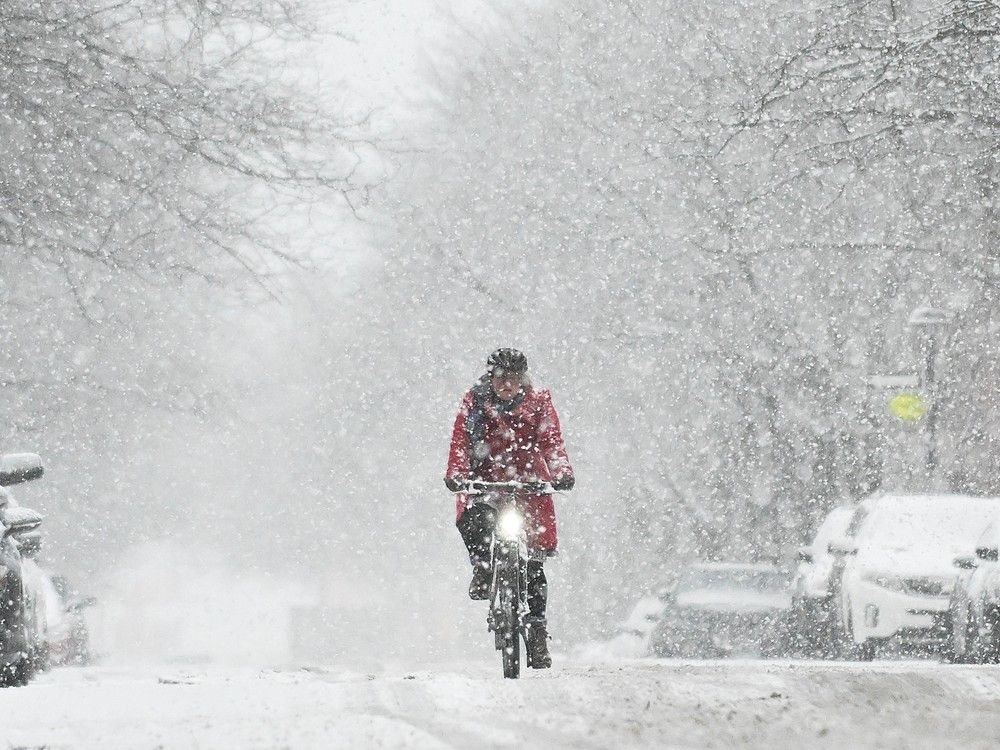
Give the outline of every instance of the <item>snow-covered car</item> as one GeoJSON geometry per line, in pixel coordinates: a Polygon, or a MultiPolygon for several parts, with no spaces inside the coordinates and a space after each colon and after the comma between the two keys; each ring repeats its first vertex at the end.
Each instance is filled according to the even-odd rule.
{"type": "Polygon", "coordinates": [[[650,642],[652,634],[657,624],[662,618],[666,606],[664,597],[650,594],[639,599],[624,620],[616,624],[612,635],[607,639],[579,645],[574,651],[579,658],[602,660],[610,658],[638,658],[650,655],[650,642]]]}
{"type": "Polygon", "coordinates": [[[787,618],[791,605],[790,575],[770,563],[700,563],[691,566],[682,573],[675,589],[668,598],[662,619],[656,624],[650,639],[651,653],[656,656],[704,657],[719,657],[734,654],[773,656],[782,652],[785,646],[787,618]]]}
{"type": "Polygon", "coordinates": [[[953,495],[886,495],[867,499],[859,510],[862,522],[854,539],[831,542],[831,551],[841,550],[848,556],[842,578],[841,611],[848,641],[858,659],[870,660],[879,648],[891,643],[896,645],[947,648],[951,638],[949,602],[957,577],[954,559],[971,548],[1000,505],[1000,500],[953,495]]]}
{"type": "Polygon", "coordinates": [[[24,595],[24,608],[29,638],[28,645],[28,658],[32,665],[34,671],[43,671],[49,667],[49,645],[51,637],[61,618],[61,602],[48,576],[38,564],[35,559],[40,549],[40,535],[38,531],[33,531],[20,537],[17,542],[21,558],[21,573],[24,595]]]}
{"type": "Polygon", "coordinates": [[[53,666],[88,664],[90,658],[88,629],[83,616],[84,610],[94,603],[94,599],[82,597],[70,589],[64,577],[52,575],[35,560],[41,549],[41,535],[37,530],[20,536],[17,543],[21,554],[24,603],[29,635],[29,658],[36,672],[53,666]]]}
{"type": "Polygon", "coordinates": [[[611,643],[612,649],[616,654],[632,656],[644,656],[649,653],[652,634],[656,626],[662,619],[666,605],[663,598],[651,595],[641,598],[635,605],[625,620],[618,625],[617,631],[611,643]]]}
{"type": "Polygon", "coordinates": [[[40,641],[34,609],[26,590],[24,576],[25,562],[19,547],[19,536],[34,531],[42,521],[42,517],[34,511],[16,505],[8,493],[1,493],[0,498],[0,687],[26,684],[37,670],[35,645],[40,641]]]}
{"type": "Polygon", "coordinates": [[[49,630],[49,658],[52,666],[83,665],[91,663],[92,656],[89,630],[85,616],[85,610],[96,603],[95,598],[83,596],[72,587],[64,576],[52,574],[49,578],[53,591],[57,595],[56,604],[57,610],[55,614],[56,624],[49,630]]]}
{"type": "Polygon", "coordinates": [[[30,453],[0,455],[0,686],[24,685],[41,667],[39,645],[45,642],[36,600],[30,555],[37,539],[37,529],[43,519],[38,513],[17,503],[8,487],[38,478],[44,473],[40,456],[30,453]]]}
{"type": "Polygon", "coordinates": [[[836,602],[839,594],[839,576],[842,571],[841,559],[828,548],[833,539],[845,539],[848,535],[848,529],[857,509],[856,505],[843,505],[830,511],[819,526],[811,543],[798,550],[799,563],[792,580],[792,607],[789,620],[789,636],[791,644],[796,652],[812,655],[836,656],[841,638],[837,625],[839,621],[836,602]]]}
{"type": "Polygon", "coordinates": [[[12,534],[15,527],[8,519],[4,508],[0,508],[0,571],[0,687],[26,683],[30,672],[27,657],[29,649],[29,635],[22,574],[22,561],[12,534]]]}
{"type": "Polygon", "coordinates": [[[949,602],[949,609],[952,625],[952,635],[949,655],[954,661],[976,663],[997,663],[1000,659],[1000,560],[1000,513],[996,518],[988,524],[970,553],[957,556],[954,561],[957,571],[956,583],[949,602]]]}

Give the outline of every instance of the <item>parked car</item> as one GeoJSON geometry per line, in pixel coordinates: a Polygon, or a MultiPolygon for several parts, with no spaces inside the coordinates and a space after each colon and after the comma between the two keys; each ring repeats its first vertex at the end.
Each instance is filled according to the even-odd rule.
{"type": "Polygon", "coordinates": [[[869,660],[884,646],[946,649],[951,641],[950,599],[957,576],[953,559],[970,548],[1000,506],[1000,500],[953,495],[927,495],[899,496],[887,495],[867,499],[862,505],[860,527],[855,538],[830,542],[831,551],[843,553],[847,558],[842,577],[841,610],[848,641],[858,659],[869,660]]]}
{"type": "Polygon", "coordinates": [[[668,596],[663,616],[652,632],[650,642],[651,653],[657,656],[704,657],[720,657],[736,654],[776,656],[785,648],[787,618],[791,605],[790,574],[771,564],[734,563],[701,563],[692,565],[682,573],[673,592],[668,596]]]}
{"type": "Polygon", "coordinates": [[[792,580],[792,605],[789,623],[790,646],[794,652],[804,655],[833,657],[839,655],[842,636],[839,626],[840,619],[836,604],[843,558],[830,551],[829,546],[832,539],[847,539],[849,527],[857,509],[857,505],[844,505],[832,509],[820,524],[811,543],[798,550],[799,563],[792,580]]]}
{"type": "MultiPolygon", "coordinates": [[[[40,637],[37,631],[37,618],[30,597],[26,595],[24,575],[25,558],[21,555],[20,542],[40,525],[42,517],[34,511],[17,505],[8,491],[4,489],[0,494],[0,687],[22,685],[27,683],[39,668],[34,658],[40,637]]],[[[0,488],[39,477],[42,472],[41,459],[33,454],[13,454],[0,457],[0,488]]]]}
{"type": "Polygon", "coordinates": [[[86,609],[96,603],[92,597],[84,597],[70,587],[64,576],[53,575],[36,561],[42,546],[41,534],[36,530],[18,536],[17,544],[22,560],[22,576],[25,600],[25,609],[30,637],[28,657],[36,673],[52,666],[81,665],[89,663],[91,659],[88,628],[84,615],[86,609]]]}
{"type": "Polygon", "coordinates": [[[650,652],[650,640],[657,623],[662,619],[665,608],[665,598],[649,593],[638,600],[624,620],[617,623],[611,636],[605,641],[581,645],[577,651],[578,655],[588,658],[604,658],[608,657],[633,658],[648,656],[650,652]]]}
{"type": "Polygon", "coordinates": [[[16,543],[21,556],[21,575],[24,593],[24,607],[29,636],[28,649],[28,659],[34,672],[45,671],[49,666],[49,646],[53,633],[58,626],[61,619],[61,603],[48,575],[38,564],[36,559],[41,547],[41,539],[39,531],[31,531],[18,536],[16,543]]]}
{"type": "Polygon", "coordinates": [[[954,560],[957,572],[956,584],[950,599],[949,608],[952,624],[952,635],[949,656],[953,661],[975,663],[1000,663],[1000,548],[1000,514],[987,526],[976,542],[972,553],[959,555],[954,560]]]}
{"type": "Polygon", "coordinates": [[[0,508],[0,580],[0,687],[26,684],[33,672],[32,665],[29,659],[30,645],[33,640],[33,634],[30,630],[31,620],[26,605],[22,575],[22,561],[13,536],[20,530],[31,527],[24,513],[10,513],[8,508],[0,508]]]}
{"type": "Polygon", "coordinates": [[[91,663],[92,659],[89,630],[85,616],[85,610],[96,603],[95,598],[82,595],[70,586],[65,576],[51,575],[50,581],[57,598],[58,615],[57,620],[58,624],[50,629],[48,649],[51,666],[84,665],[91,663]]]}

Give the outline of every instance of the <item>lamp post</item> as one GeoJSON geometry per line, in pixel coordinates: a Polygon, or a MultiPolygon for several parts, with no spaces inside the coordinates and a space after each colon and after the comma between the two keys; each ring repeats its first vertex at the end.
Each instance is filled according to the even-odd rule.
{"type": "Polygon", "coordinates": [[[935,391],[935,370],[937,351],[937,337],[939,332],[950,323],[952,316],[950,312],[930,307],[919,307],[912,312],[907,324],[922,334],[922,346],[924,354],[922,385],[929,403],[927,414],[927,447],[925,463],[928,481],[933,484],[937,463],[936,433],[937,401],[935,391]]]}

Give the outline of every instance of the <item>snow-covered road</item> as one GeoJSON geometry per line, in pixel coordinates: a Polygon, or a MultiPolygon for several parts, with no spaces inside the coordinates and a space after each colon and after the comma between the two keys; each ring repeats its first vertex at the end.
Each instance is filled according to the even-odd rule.
{"type": "Polygon", "coordinates": [[[532,673],[517,683],[501,680],[494,665],[443,665],[438,670],[371,674],[325,669],[293,671],[246,671],[211,668],[116,669],[107,667],[56,670],[27,687],[0,691],[0,748],[323,748],[404,747],[425,748],[822,747],[993,748],[1000,744],[1000,668],[951,666],[925,662],[885,662],[872,665],[734,661],[726,662],[639,661],[594,663],[564,661],[549,673],[532,673]]]}

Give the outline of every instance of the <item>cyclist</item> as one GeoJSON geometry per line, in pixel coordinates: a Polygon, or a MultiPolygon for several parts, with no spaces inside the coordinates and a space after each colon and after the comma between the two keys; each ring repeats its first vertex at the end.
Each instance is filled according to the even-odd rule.
{"type": "MultiPolygon", "coordinates": [[[[516,349],[500,348],[491,353],[487,360],[487,371],[465,395],[454,424],[445,483],[449,490],[459,493],[465,480],[496,481],[549,482],[554,490],[571,490],[575,482],[572,468],[563,443],[559,421],[548,390],[536,390],[531,386],[526,356],[516,349]]],[[[526,620],[526,645],[529,665],[539,669],[551,666],[546,619],[547,584],[543,568],[544,558],[555,554],[557,543],[554,503],[551,495],[526,495],[523,499],[527,528],[529,552],[527,591],[529,614],[526,620]]],[[[467,495],[459,494],[457,498],[457,526],[468,551],[473,570],[469,591],[470,599],[488,599],[490,580],[490,552],[496,512],[485,504],[473,504],[467,495]]]]}

